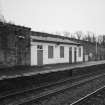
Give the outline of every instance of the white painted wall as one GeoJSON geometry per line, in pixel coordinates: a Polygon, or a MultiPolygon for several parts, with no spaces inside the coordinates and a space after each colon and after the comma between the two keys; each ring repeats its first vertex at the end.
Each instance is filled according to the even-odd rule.
{"type": "Polygon", "coordinates": [[[77,46],[73,45],[72,48],[72,63],[74,63],[74,48],[77,46]]]}
{"type": "MultiPolygon", "coordinates": [[[[43,64],[49,64],[64,63],[69,63],[69,47],[72,47],[72,62],[74,62],[74,47],[78,47],[75,45],[68,45],[62,44],[58,45],[50,43],[45,43],[35,42],[31,42],[31,46],[32,44],[31,49],[31,65],[37,65],[37,45],[43,45],[43,64]],[[48,58],[48,45],[49,45],[53,46],[54,50],[52,51],[54,51],[54,55],[53,58],[48,58]],[[60,58],[60,46],[64,46],[64,58],[60,58]]],[[[77,61],[80,61],[82,60],[82,57],[77,59],[79,60],[77,61]]],[[[77,52],[77,56],[78,58],[78,53],[77,52]]]]}
{"type": "Polygon", "coordinates": [[[82,62],[83,60],[83,46],[78,46],[77,49],[77,62],[82,62]],[[79,57],[79,48],[81,48],[81,57],[79,57]]]}

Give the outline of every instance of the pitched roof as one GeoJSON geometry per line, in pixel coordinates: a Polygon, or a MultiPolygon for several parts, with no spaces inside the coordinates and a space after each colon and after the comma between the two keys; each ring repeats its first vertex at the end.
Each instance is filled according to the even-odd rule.
{"type": "Polygon", "coordinates": [[[31,38],[32,42],[36,41],[40,42],[38,41],[43,42],[53,43],[62,44],[67,44],[80,45],[80,43],[75,42],[71,40],[71,38],[63,36],[51,34],[46,33],[38,32],[31,31],[31,38]]]}

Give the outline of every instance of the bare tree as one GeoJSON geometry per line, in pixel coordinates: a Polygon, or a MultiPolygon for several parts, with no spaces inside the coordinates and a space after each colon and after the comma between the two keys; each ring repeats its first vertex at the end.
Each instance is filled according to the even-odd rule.
{"type": "Polygon", "coordinates": [[[70,38],[72,38],[76,39],[75,34],[74,33],[70,33],[70,38]]]}
{"type": "Polygon", "coordinates": [[[76,31],[75,33],[77,37],[78,40],[80,40],[83,34],[83,32],[81,31],[76,31]]]}
{"type": "Polygon", "coordinates": [[[102,44],[105,45],[105,35],[103,35],[103,40],[102,44]]]}
{"type": "Polygon", "coordinates": [[[86,36],[85,40],[86,38],[87,41],[95,43],[96,42],[96,38],[95,33],[91,32],[92,31],[87,31],[86,34],[85,38],[86,36]]]}
{"type": "Polygon", "coordinates": [[[87,35],[88,34],[84,33],[82,39],[84,41],[88,41],[87,35]]]}
{"type": "Polygon", "coordinates": [[[96,38],[94,32],[93,35],[91,39],[91,42],[95,43],[96,42],[96,38]]]}
{"type": "Polygon", "coordinates": [[[64,31],[63,34],[64,36],[69,37],[70,37],[70,32],[66,31],[64,31]]]}
{"type": "Polygon", "coordinates": [[[99,35],[98,38],[98,43],[101,44],[102,44],[103,40],[103,36],[101,35],[99,35]]]}
{"type": "Polygon", "coordinates": [[[61,35],[61,32],[57,31],[54,33],[57,35],[61,35]]]}
{"type": "Polygon", "coordinates": [[[91,32],[89,31],[87,31],[87,39],[90,43],[91,41],[91,32]]]}

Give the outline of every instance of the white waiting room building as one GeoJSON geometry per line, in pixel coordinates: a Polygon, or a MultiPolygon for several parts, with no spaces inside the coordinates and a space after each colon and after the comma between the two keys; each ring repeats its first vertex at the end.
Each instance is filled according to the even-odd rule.
{"type": "Polygon", "coordinates": [[[30,51],[31,55],[31,65],[40,65],[38,66],[50,64],[67,63],[71,63],[82,62],[83,60],[83,46],[79,43],[72,41],[71,40],[69,37],[66,37],[57,35],[53,35],[45,33],[37,32],[31,32],[31,50],[30,48],[31,52],[30,51]]]}

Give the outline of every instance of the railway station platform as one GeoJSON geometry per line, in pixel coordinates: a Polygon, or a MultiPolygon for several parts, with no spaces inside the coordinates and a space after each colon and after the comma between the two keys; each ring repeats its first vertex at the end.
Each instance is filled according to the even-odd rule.
{"type": "Polygon", "coordinates": [[[50,66],[46,65],[48,66],[37,67],[23,68],[19,69],[21,68],[14,68],[0,69],[0,80],[8,79],[13,78],[22,77],[26,76],[30,76],[39,74],[43,74],[48,73],[61,71],[70,70],[78,68],[88,67],[92,66],[97,65],[105,64],[105,60],[101,60],[103,61],[93,61],[85,62],[74,64],[60,64],[48,65],[50,66]]]}

